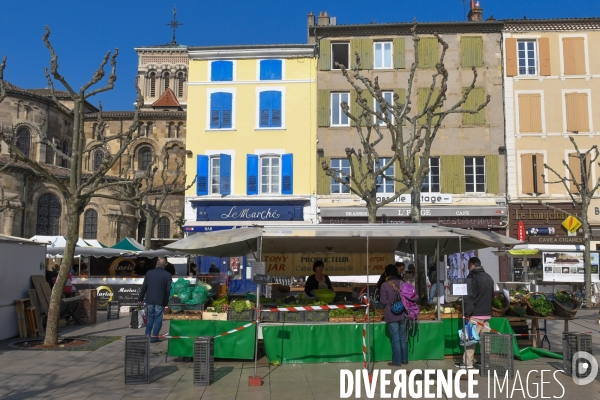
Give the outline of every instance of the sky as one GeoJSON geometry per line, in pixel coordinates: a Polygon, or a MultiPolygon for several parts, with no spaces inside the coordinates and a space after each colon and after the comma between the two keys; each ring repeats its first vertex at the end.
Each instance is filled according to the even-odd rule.
{"type": "MultiPolygon", "coordinates": [[[[74,88],[78,88],[89,80],[107,52],[119,48],[117,79],[114,90],[89,99],[95,106],[100,99],[105,110],[132,110],[135,97],[133,85],[137,67],[135,47],[171,43],[172,31],[166,24],[172,20],[173,1],[159,0],[134,1],[130,0],[31,0],[26,2],[7,0],[0,0],[3,17],[0,26],[0,57],[8,56],[4,79],[22,88],[39,88],[48,87],[43,69],[49,65],[49,54],[42,40],[46,24],[51,28],[51,41],[59,57],[59,71],[74,88]]],[[[317,15],[321,11],[328,11],[330,16],[336,16],[338,24],[409,22],[416,18],[424,22],[464,20],[464,10],[468,10],[469,1],[455,0],[348,0],[342,1],[318,0],[178,0],[176,4],[178,21],[184,24],[177,31],[177,42],[190,46],[301,43],[307,43],[307,14],[311,11],[317,15]]],[[[600,0],[559,1],[555,0],[480,0],[485,19],[493,15],[495,19],[527,18],[531,19],[552,18],[600,17],[600,0]]]]}

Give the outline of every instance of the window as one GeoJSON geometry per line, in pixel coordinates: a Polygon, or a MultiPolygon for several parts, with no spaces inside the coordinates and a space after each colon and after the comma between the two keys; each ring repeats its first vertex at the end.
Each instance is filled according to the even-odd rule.
{"type": "Polygon", "coordinates": [[[485,193],[485,157],[465,157],[465,192],[470,193],[485,193]]]}
{"type": "Polygon", "coordinates": [[[146,137],[151,137],[153,133],[153,124],[152,122],[148,122],[146,126],[146,137]]]}
{"type": "Polygon", "coordinates": [[[212,93],[210,97],[210,129],[225,129],[232,128],[232,100],[233,96],[232,93],[222,92],[215,93],[212,93]]]}
{"type": "Polygon", "coordinates": [[[541,194],[545,192],[543,173],[544,175],[544,158],[543,154],[521,154],[520,158],[521,160],[521,169],[522,193],[531,194],[541,194]]]}
{"type": "Polygon", "coordinates": [[[138,124],[138,130],[137,135],[140,136],[144,135],[146,131],[146,127],[145,127],[143,122],[140,122],[139,126],[138,124]]]}
{"type": "Polygon", "coordinates": [[[440,157],[430,157],[429,160],[429,172],[425,177],[421,186],[421,192],[430,193],[440,193],[440,157]]]}
{"type": "Polygon", "coordinates": [[[567,37],[562,39],[563,45],[564,75],[586,75],[585,47],[585,41],[583,37],[567,37]]]}
{"type": "Polygon", "coordinates": [[[156,74],[155,72],[151,72],[149,77],[150,81],[150,97],[155,97],[156,95],[156,74]]]}
{"type": "Polygon", "coordinates": [[[392,69],[392,42],[374,42],[375,65],[375,69],[392,69]]]}
{"type": "Polygon", "coordinates": [[[50,193],[46,193],[40,197],[38,202],[36,235],[47,235],[54,236],[59,235],[61,211],[61,205],[59,199],[54,195],[50,193]]]}
{"type": "Polygon", "coordinates": [[[267,193],[276,194],[280,193],[280,156],[262,156],[260,159],[260,176],[261,188],[260,192],[264,194],[267,193]]]}
{"type": "Polygon", "coordinates": [[[153,163],[152,158],[153,158],[152,149],[149,147],[145,146],[140,149],[138,154],[139,160],[138,164],[139,166],[139,170],[147,170],[149,166],[153,163]]]}
{"type": "Polygon", "coordinates": [[[62,152],[64,155],[66,155],[62,157],[61,164],[61,166],[65,168],[68,168],[68,160],[65,156],[68,156],[70,156],[70,147],[68,142],[67,141],[63,141],[62,146],[62,152]]]}
{"type": "MultiPolygon", "coordinates": [[[[393,95],[394,93],[390,91],[391,92],[382,92],[382,95],[386,102],[393,106],[394,104],[393,99],[393,95]]],[[[374,98],[375,104],[375,108],[377,112],[381,112],[381,107],[379,102],[375,99],[374,98]]],[[[388,119],[393,123],[393,115],[392,111],[388,109],[387,112],[388,119]]],[[[383,120],[379,120],[379,124],[382,125],[386,125],[386,124],[383,120]]]]}
{"type": "Polygon", "coordinates": [[[282,127],[282,93],[278,91],[264,91],[259,93],[259,110],[260,116],[259,127],[282,127]]]}
{"type": "Polygon", "coordinates": [[[518,71],[519,75],[537,75],[536,44],[536,40],[518,40],[517,43],[518,67],[518,71]]]}
{"type": "MultiPolygon", "coordinates": [[[[331,159],[331,169],[341,171],[345,173],[349,176],[351,172],[350,161],[346,158],[342,158],[338,159],[331,159]]],[[[336,182],[332,176],[331,179],[331,188],[330,193],[338,193],[342,194],[346,193],[350,193],[350,189],[348,187],[341,183],[336,182]]],[[[344,177],[341,172],[336,172],[337,176],[349,183],[350,181],[349,177],[344,177]]]]}
{"type": "Polygon", "coordinates": [[[170,223],[169,219],[165,217],[161,217],[158,221],[158,238],[170,238],[170,223]]]}
{"type": "Polygon", "coordinates": [[[211,64],[211,81],[233,81],[233,61],[213,61],[211,64]]]}
{"type": "Polygon", "coordinates": [[[163,91],[166,91],[170,86],[170,74],[167,72],[165,72],[163,78],[164,82],[164,86],[163,91]]]}
{"type": "Polygon", "coordinates": [[[98,215],[96,211],[92,209],[87,209],[84,214],[84,232],[83,239],[97,239],[97,233],[98,215]]]}
{"type": "Polygon", "coordinates": [[[519,132],[524,133],[539,132],[543,132],[541,105],[541,95],[536,93],[534,94],[518,94],[519,110],[519,132]]]}
{"type": "Polygon", "coordinates": [[[282,60],[260,60],[260,80],[282,80],[282,60]]]}
{"type": "Polygon", "coordinates": [[[19,128],[17,132],[16,146],[28,159],[30,155],[31,137],[30,131],[26,128],[19,128]]]}
{"type": "Polygon", "coordinates": [[[210,159],[210,179],[211,185],[210,194],[220,194],[220,156],[211,156],[210,159]]]}
{"type": "Polygon", "coordinates": [[[331,43],[331,63],[332,61],[331,69],[333,70],[337,69],[341,69],[336,63],[343,65],[347,68],[349,68],[349,43],[331,43]]]}
{"type": "Polygon", "coordinates": [[[101,166],[105,156],[105,154],[103,150],[97,150],[94,152],[93,161],[93,171],[98,171],[101,166]]]}
{"type": "MultiPolygon", "coordinates": [[[[377,178],[377,193],[386,193],[391,194],[395,193],[395,182],[391,179],[387,179],[380,175],[377,178]]],[[[379,171],[380,168],[385,166],[392,158],[379,158],[379,163],[375,166],[376,171],[379,171]]],[[[384,174],[387,176],[394,177],[394,163],[389,168],[384,171],[384,174]]]]}
{"type": "Polygon", "coordinates": [[[349,119],[347,115],[343,111],[341,107],[341,103],[344,102],[349,103],[349,93],[346,92],[338,93],[331,93],[331,126],[349,126],[349,119]]]}
{"type": "Polygon", "coordinates": [[[567,132],[589,132],[590,130],[588,106],[588,93],[574,93],[565,93],[566,121],[566,128],[567,132]]]}
{"type": "MultiPolygon", "coordinates": [[[[569,168],[572,174],[573,175],[569,177],[576,182],[571,181],[569,182],[570,188],[571,193],[580,193],[575,183],[582,185],[584,181],[584,174],[587,175],[587,187],[591,190],[594,186],[591,180],[592,176],[592,170],[588,169],[594,164],[591,164],[591,158],[592,154],[588,153],[583,159],[579,157],[577,153],[569,153],[568,160],[569,168]],[[581,170],[582,164],[584,171],[581,170]]],[[[579,151],[583,152],[586,150],[581,150],[579,151]]]]}
{"type": "Polygon", "coordinates": [[[54,164],[54,150],[48,145],[46,145],[45,163],[50,165],[54,164]]]}
{"type": "Polygon", "coordinates": [[[179,97],[183,97],[184,95],[185,77],[183,72],[179,72],[177,76],[177,96],[179,97]]]}

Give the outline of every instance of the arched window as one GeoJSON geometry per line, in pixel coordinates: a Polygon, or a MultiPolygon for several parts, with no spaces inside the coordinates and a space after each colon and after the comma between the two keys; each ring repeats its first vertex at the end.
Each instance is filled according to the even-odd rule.
{"type": "Polygon", "coordinates": [[[145,238],[146,222],[146,220],[142,218],[138,224],[138,235],[137,239],[139,243],[143,243],[143,239],[145,238]]]}
{"type": "MultiPolygon", "coordinates": [[[[69,144],[67,141],[63,141],[62,146],[62,152],[65,156],[69,156],[69,144]]],[[[61,166],[65,168],[68,168],[68,161],[67,159],[63,157],[62,159],[61,166]]]]}
{"type": "Polygon", "coordinates": [[[140,149],[138,153],[138,157],[139,159],[138,163],[140,171],[141,170],[147,170],[148,168],[152,163],[152,149],[149,147],[145,146],[140,149]]]}
{"type": "Polygon", "coordinates": [[[170,86],[170,75],[167,71],[164,75],[163,80],[164,78],[164,90],[168,89],[170,86]]]}
{"type": "Polygon", "coordinates": [[[145,127],[143,122],[140,122],[139,126],[138,124],[138,136],[142,136],[146,131],[146,127],[145,127]]]}
{"type": "Polygon", "coordinates": [[[46,193],[40,197],[38,202],[37,217],[37,222],[36,235],[47,235],[54,236],[59,235],[61,211],[61,205],[59,199],[54,195],[50,193],[46,193]]]}
{"type": "Polygon", "coordinates": [[[177,96],[179,97],[183,97],[184,93],[185,78],[183,72],[180,72],[177,77],[177,85],[178,83],[177,92],[177,96]]]}
{"type": "Polygon", "coordinates": [[[98,171],[98,170],[102,164],[105,155],[103,150],[97,150],[94,152],[93,163],[93,171],[98,171]]]}
{"type": "Polygon", "coordinates": [[[91,209],[87,209],[84,214],[84,232],[83,239],[97,239],[98,214],[95,210],[91,209]]]}
{"type": "Polygon", "coordinates": [[[47,145],[46,146],[46,151],[45,160],[46,164],[54,165],[54,151],[51,146],[47,145]]]}
{"type": "Polygon", "coordinates": [[[169,219],[165,217],[161,217],[158,221],[158,238],[170,238],[170,223],[169,219]]]}
{"type": "Polygon", "coordinates": [[[23,127],[17,130],[16,146],[25,156],[29,158],[30,154],[31,140],[31,135],[29,129],[23,127]]]}
{"type": "Polygon", "coordinates": [[[156,74],[155,72],[151,72],[149,77],[150,83],[150,97],[155,97],[156,95],[156,74]]]}
{"type": "Polygon", "coordinates": [[[150,137],[152,136],[153,128],[153,124],[152,122],[148,122],[146,128],[146,137],[150,137]]]}
{"type": "Polygon", "coordinates": [[[173,122],[170,122],[168,126],[168,138],[175,138],[175,126],[173,122]]]}

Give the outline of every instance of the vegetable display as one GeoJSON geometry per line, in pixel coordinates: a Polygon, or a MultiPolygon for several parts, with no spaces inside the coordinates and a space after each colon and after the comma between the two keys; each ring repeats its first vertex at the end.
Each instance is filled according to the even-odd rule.
{"type": "Polygon", "coordinates": [[[530,297],[528,300],[529,304],[534,311],[544,316],[550,314],[554,311],[554,307],[551,301],[547,300],[544,295],[537,295],[534,297],[530,297]]]}
{"type": "Polygon", "coordinates": [[[503,304],[501,300],[497,297],[494,297],[492,300],[492,304],[493,308],[500,309],[504,308],[503,307],[503,304]]]}
{"type": "Polygon", "coordinates": [[[354,317],[354,311],[351,309],[335,309],[329,311],[329,317],[339,317],[337,318],[346,317],[354,317]]]}
{"type": "Polygon", "coordinates": [[[238,313],[242,312],[246,310],[250,310],[254,307],[253,303],[248,300],[238,299],[239,300],[234,300],[230,303],[229,308],[233,308],[234,311],[238,313]]]}

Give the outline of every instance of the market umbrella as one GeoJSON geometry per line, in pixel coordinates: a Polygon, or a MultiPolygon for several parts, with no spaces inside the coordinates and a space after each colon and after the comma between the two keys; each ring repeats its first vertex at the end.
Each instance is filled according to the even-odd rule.
{"type": "Polygon", "coordinates": [[[256,251],[257,247],[256,239],[262,235],[262,228],[255,227],[249,228],[218,231],[206,233],[198,233],[165,246],[164,249],[191,254],[220,257],[238,256],[250,253],[256,251]]]}
{"type": "Polygon", "coordinates": [[[157,257],[185,257],[189,255],[189,253],[178,251],[172,251],[165,249],[158,249],[154,250],[147,250],[137,253],[138,257],[156,258],[157,257]]]}

